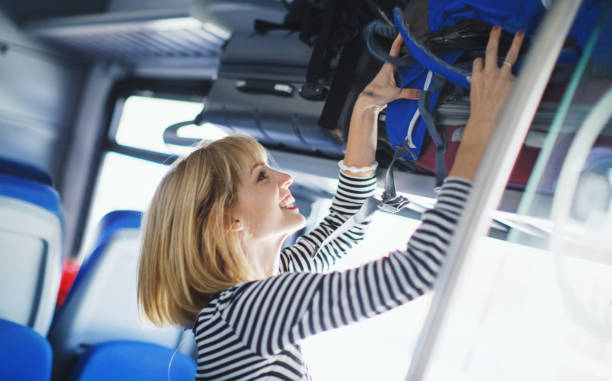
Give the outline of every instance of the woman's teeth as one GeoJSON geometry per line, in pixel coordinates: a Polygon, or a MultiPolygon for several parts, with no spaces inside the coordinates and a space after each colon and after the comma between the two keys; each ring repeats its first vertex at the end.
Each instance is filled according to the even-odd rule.
{"type": "Polygon", "coordinates": [[[282,201],[280,205],[281,208],[284,208],[289,209],[294,208],[293,202],[294,204],[295,200],[291,197],[288,197],[282,201]]]}

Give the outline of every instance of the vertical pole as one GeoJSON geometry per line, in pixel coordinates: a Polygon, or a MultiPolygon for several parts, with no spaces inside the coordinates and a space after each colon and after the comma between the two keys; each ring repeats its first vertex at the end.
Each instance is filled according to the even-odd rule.
{"type": "Polygon", "coordinates": [[[495,129],[473,184],[473,188],[450,245],[447,258],[434,288],[435,296],[429,313],[415,350],[406,380],[417,381],[423,380],[440,331],[445,322],[447,313],[464,259],[475,241],[484,236],[489,219],[488,215],[499,203],[516,158],[528,131],[550,77],[567,34],[572,24],[580,4],[580,0],[556,0],[552,5],[540,26],[536,34],[522,71],[509,98],[495,129]]]}

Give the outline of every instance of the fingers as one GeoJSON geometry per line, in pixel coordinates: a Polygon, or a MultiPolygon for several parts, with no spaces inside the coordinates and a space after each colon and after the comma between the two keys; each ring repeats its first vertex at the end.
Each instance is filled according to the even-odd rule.
{"type": "MultiPolygon", "coordinates": [[[[403,44],[403,39],[399,33],[392,44],[389,54],[393,57],[398,57],[400,52],[401,47],[403,44]]],[[[385,62],[379,73],[380,76],[381,72],[383,76],[393,76],[393,66],[390,62],[385,62]]]]}
{"type": "Polygon", "coordinates": [[[492,70],[498,68],[497,63],[498,52],[499,42],[501,34],[501,29],[500,25],[496,25],[491,30],[488,42],[486,49],[485,62],[485,70],[492,70]]]}
{"type": "Polygon", "coordinates": [[[390,50],[390,56],[394,57],[398,57],[399,55],[400,50],[403,43],[403,39],[401,35],[402,34],[398,34],[393,43],[390,50]]]}
{"type": "Polygon", "coordinates": [[[477,75],[483,70],[483,59],[479,57],[474,60],[472,68],[472,76],[477,75]]]}
{"type": "Polygon", "coordinates": [[[405,88],[400,91],[398,98],[416,100],[418,100],[420,95],[420,90],[418,89],[405,88]]]}
{"type": "Polygon", "coordinates": [[[472,72],[470,95],[470,120],[479,120],[478,127],[472,127],[478,130],[491,131],[503,109],[505,103],[513,87],[514,79],[511,73],[512,64],[516,62],[524,35],[522,32],[517,33],[506,56],[506,60],[500,67],[498,63],[498,53],[500,36],[502,31],[500,26],[495,26],[491,31],[484,61],[481,57],[474,60],[472,72]]]}
{"type": "MultiPolygon", "coordinates": [[[[515,35],[513,40],[511,46],[506,55],[505,62],[508,62],[512,64],[516,63],[520,52],[520,48],[524,39],[524,32],[520,29],[515,35]]],[[[512,69],[511,65],[505,64],[502,67],[502,71],[508,74],[511,74],[511,69],[512,69]]]]}

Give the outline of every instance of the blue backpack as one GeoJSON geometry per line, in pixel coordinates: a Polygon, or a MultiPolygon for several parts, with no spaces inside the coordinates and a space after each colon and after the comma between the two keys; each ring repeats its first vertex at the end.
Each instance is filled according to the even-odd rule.
{"type": "MultiPolygon", "coordinates": [[[[435,126],[433,115],[442,89],[447,82],[468,90],[470,86],[471,64],[474,57],[470,54],[475,47],[473,41],[463,43],[464,36],[472,37],[473,33],[461,26],[485,23],[486,27],[482,36],[479,51],[484,52],[489,29],[499,23],[505,32],[514,33],[522,28],[527,38],[534,34],[547,9],[540,1],[514,0],[496,1],[493,8],[487,0],[429,0],[429,38],[433,35],[442,36],[436,40],[447,41],[455,39],[455,43],[448,43],[448,49],[440,49],[440,44],[422,43],[409,28],[401,9],[394,8],[394,26],[376,20],[369,24],[364,31],[366,43],[370,52],[384,62],[389,62],[398,67],[397,85],[402,88],[422,89],[419,101],[401,99],[390,103],[387,108],[386,127],[388,138],[395,151],[390,167],[400,158],[415,162],[420,155],[425,138],[428,134],[436,147],[435,175],[438,188],[446,176],[446,167],[444,156],[447,147],[446,142],[435,126]],[[376,36],[393,39],[399,31],[411,56],[405,57],[390,57],[379,44],[376,36]],[[430,45],[438,49],[434,53],[430,45]]],[[[587,0],[582,5],[570,34],[583,48],[593,26],[612,2],[608,0],[587,0]]],[[[602,62],[605,67],[612,68],[611,44],[601,39],[593,57],[596,62],[602,62]]],[[[569,48],[562,53],[559,62],[570,63],[577,60],[578,55],[575,49],[569,48]]],[[[604,23],[603,39],[612,42],[612,22],[604,23]]],[[[513,68],[515,72],[520,69],[520,60],[513,68]]]]}

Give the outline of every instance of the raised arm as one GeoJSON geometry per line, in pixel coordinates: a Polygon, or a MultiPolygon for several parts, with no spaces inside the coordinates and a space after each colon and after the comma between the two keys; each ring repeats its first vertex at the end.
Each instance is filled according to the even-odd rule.
{"type": "Polygon", "coordinates": [[[299,271],[321,272],[326,271],[355,244],[363,239],[367,224],[358,224],[319,250],[321,243],[339,226],[359,210],[365,199],[373,195],[376,183],[376,177],[357,177],[347,175],[341,172],[339,176],[338,187],[328,214],[313,230],[298,239],[295,245],[286,248],[281,251],[280,266],[280,272],[299,271]]]}
{"type": "Polygon", "coordinates": [[[501,67],[498,66],[498,50],[501,28],[497,25],[491,32],[487,47],[485,60],[478,58],[474,61],[471,80],[470,103],[470,116],[459,148],[450,175],[461,177],[472,180],[483,156],[493,129],[496,124],[502,109],[514,83],[514,77],[511,70],[512,65],[516,62],[524,36],[523,32],[519,31],[515,36],[512,44],[501,67]]]}
{"type": "MultiPolygon", "coordinates": [[[[385,63],[374,79],[366,87],[358,97],[352,112],[345,156],[342,162],[338,188],[327,217],[309,233],[298,240],[295,245],[284,249],[281,254],[281,272],[294,271],[326,271],[355,244],[363,239],[367,223],[357,225],[331,242],[319,251],[320,243],[346,220],[356,213],[367,198],[373,195],[376,183],[375,174],[375,157],[377,138],[377,114],[390,102],[400,98],[409,99],[419,99],[419,89],[399,89],[396,85],[391,64],[385,63]]],[[[400,36],[394,42],[389,53],[393,56],[398,56],[402,41],[400,36]]]]}
{"type": "MultiPolygon", "coordinates": [[[[386,62],[375,77],[359,95],[352,112],[344,162],[347,167],[364,168],[371,166],[375,161],[377,138],[377,122],[378,114],[388,103],[401,98],[419,100],[419,89],[401,89],[397,87],[394,77],[394,67],[386,62]]],[[[393,43],[390,52],[390,56],[398,56],[403,41],[399,35],[393,43]]],[[[359,177],[368,177],[374,175],[374,170],[363,172],[358,172],[346,170],[346,174],[359,177]]]]}

